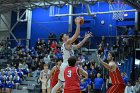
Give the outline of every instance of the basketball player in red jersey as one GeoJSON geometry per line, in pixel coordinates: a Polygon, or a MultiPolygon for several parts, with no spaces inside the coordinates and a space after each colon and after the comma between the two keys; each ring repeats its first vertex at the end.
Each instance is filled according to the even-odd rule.
{"type": "MultiPolygon", "coordinates": [[[[57,65],[52,68],[50,74],[47,79],[47,83],[50,78],[50,89],[51,89],[57,84],[58,80],[58,76],[60,69],[60,68],[62,61],[61,59],[57,59],[56,63],[57,61],[57,65]]],[[[59,89],[57,92],[59,93],[59,89]]]]}
{"type": "Polygon", "coordinates": [[[125,84],[121,76],[121,74],[118,67],[115,63],[114,61],[115,59],[115,54],[113,52],[109,52],[108,55],[107,59],[109,63],[109,64],[106,63],[102,61],[102,58],[101,60],[100,55],[98,55],[98,59],[100,63],[101,64],[106,68],[109,70],[109,75],[111,79],[112,83],[112,86],[108,89],[106,93],[124,93],[125,85],[125,84]]]}
{"type": "Polygon", "coordinates": [[[84,70],[80,68],[75,66],[76,62],[76,57],[73,56],[69,58],[68,61],[69,66],[65,68],[64,73],[64,77],[65,81],[64,86],[64,92],[62,93],[81,93],[80,84],[80,75],[82,75],[86,77],[87,79],[88,77],[88,73],[84,70]]]}

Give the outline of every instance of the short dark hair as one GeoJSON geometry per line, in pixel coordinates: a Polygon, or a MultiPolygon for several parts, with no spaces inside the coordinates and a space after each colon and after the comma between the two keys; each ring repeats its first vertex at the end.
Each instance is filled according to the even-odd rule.
{"type": "Polygon", "coordinates": [[[59,58],[55,60],[57,61],[55,62],[59,62],[62,61],[63,63],[63,59],[59,58]]]}
{"type": "Polygon", "coordinates": [[[75,56],[71,56],[68,60],[69,67],[70,66],[75,66],[77,59],[75,56]]]}
{"type": "Polygon", "coordinates": [[[107,52],[110,53],[114,59],[112,60],[115,61],[116,56],[115,52],[111,51],[107,52]]]}
{"type": "Polygon", "coordinates": [[[64,35],[63,33],[62,33],[59,37],[59,39],[62,43],[63,39],[62,39],[64,35]]]}

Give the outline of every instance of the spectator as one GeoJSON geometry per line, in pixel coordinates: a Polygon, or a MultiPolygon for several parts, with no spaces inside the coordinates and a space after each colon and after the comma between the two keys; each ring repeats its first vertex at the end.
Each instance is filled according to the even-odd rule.
{"type": "Polygon", "coordinates": [[[46,64],[50,63],[50,55],[46,54],[44,58],[45,65],[46,64]]]}
{"type": "Polygon", "coordinates": [[[128,82],[128,78],[124,72],[121,73],[122,78],[125,83],[126,86],[128,82]]]}
{"type": "Polygon", "coordinates": [[[17,50],[21,50],[23,47],[22,42],[21,44],[21,39],[19,39],[17,45],[17,50]]]}
{"type": "Polygon", "coordinates": [[[97,78],[94,79],[94,83],[93,87],[94,91],[93,89],[94,93],[101,93],[103,88],[104,82],[103,78],[101,78],[101,74],[99,72],[97,75],[97,78]]]}
{"type": "Polygon", "coordinates": [[[134,85],[134,90],[135,92],[133,93],[140,93],[140,84],[138,80],[137,79],[135,86],[134,85]]]}
{"type": "Polygon", "coordinates": [[[26,46],[24,53],[25,52],[28,54],[30,54],[31,50],[30,51],[29,46],[26,46]]]}
{"type": "Polygon", "coordinates": [[[106,90],[110,88],[112,86],[112,82],[110,77],[109,76],[107,80],[106,78],[106,90]]]}
{"type": "Polygon", "coordinates": [[[32,58],[28,53],[27,58],[27,63],[29,70],[31,68],[32,58]]]}
{"type": "Polygon", "coordinates": [[[56,54],[60,52],[56,46],[53,50],[53,53],[56,54]]]}
{"type": "Polygon", "coordinates": [[[83,64],[86,60],[84,56],[85,55],[81,55],[80,60],[83,64]]]}
{"type": "Polygon", "coordinates": [[[91,72],[87,66],[84,66],[84,69],[89,75],[90,73],[91,72]]]}
{"type": "MultiPolygon", "coordinates": [[[[85,82],[86,82],[88,91],[87,89],[88,93],[91,93],[92,81],[91,81],[91,77],[89,76],[88,79],[85,79],[85,82]]],[[[89,74],[88,74],[89,75],[89,74]]]]}
{"type": "Polygon", "coordinates": [[[52,33],[52,37],[53,39],[51,40],[56,41],[56,34],[52,33]]]}
{"type": "Polygon", "coordinates": [[[40,59],[40,60],[37,67],[41,70],[44,68],[44,64],[45,64],[43,61],[43,59],[40,59]]]}
{"type": "Polygon", "coordinates": [[[8,47],[7,52],[7,58],[10,59],[12,55],[12,51],[10,47],[8,47]]]}
{"type": "Polygon", "coordinates": [[[62,59],[63,57],[62,56],[62,52],[61,54],[59,50],[58,54],[57,52],[55,56],[58,58],[56,59],[62,59]]]}
{"type": "Polygon", "coordinates": [[[57,49],[57,42],[55,41],[53,41],[50,47],[51,47],[51,48],[53,51],[56,47],[57,49]]]}
{"type": "Polygon", "coordinates": [[[36,52],[33,46],[31,49],[31,56],[34,57],[36,56],[36,52]]]}
{"type": "Polygon", "coordinates": [[[3,76],[1,82],[2,80],[2,93],[3,93],[6,87],[6,76],[5,75],[3,76]]]}
{"type": "Polygon", "coordinates": [[[42,39],[41,44],[43,49],[44,49],[48,46],[47,45],[44,39],[42,39]]]}
{"type": "Polygon", "coordinates": [[[23,80],[23,75],[24,75],[21,68],[20,70],[19,68],[19,71],[17,73],[19,77],[23,80]]]}
{"type": "Polygon", "coordinates": [[[35,47],[37,51],[38,49],[41,44],[40,38],[39,37],[37,43],[36,41],[36,46],[35,47]]]}
{"type": "Polygon", "coordinates": [[[48,40],[52,40],[53,36],[53,34],[51,33],[49,33],[48,40]]]}
{"type": "Polygon", "coordinates": [[[87,87],[86,81],[85,83],[83,78],[82,80],[81,78],[80,86],[80,90],[81,88],[82,93],[86,93],[87,87]]]}
{"type": "Polygon", "coordinates": [[[94,81],[94,80],[97,75],[97,70],[96,72],[93,62],[90,68],[91,70],[89,75],[90,75],[92,81],[94,81]]]}
{"type": "Polygon", "coordinates": [[[9,78],[9,80],[6,80],[6,93],[11,93],[11,92],[14,87],[14,83],[12,78],[9,78]]]}
{"type": "Polygon", "coordinates": [[[25,61],[22,66],[22,68],[23,66],[22,71],[24,75],[24,78],[28,76],[29,70],[28,66],[25,61]]]}
{"type": "Polygon", "coordinates": [[[135,93],[134,90],[133,86],[131,84],[129,80],[128,83],[126,87],[125,88],[125,93],[135,93]]]}
{"type": "Polygon", "coordinates": [[[47,53],[50,53],[51,49],[51,42],[52,41],[48,40],[47,47],[47,53]]]}
{"type": "Polygon", "coordinates": [[[13,79],[14,83],[16,87],[16,89],[18,89],[18,85],[19,87],[21,80],[20,82],[20,77],[19,77],[17,72],[15,72],[15,75],[13,79]]]}
{"type": "Polygon", "coordinates": [[[89,70],[90,67],[90,61],[88,59],[84,64],[85,67],[86,65],[89,70]]]}

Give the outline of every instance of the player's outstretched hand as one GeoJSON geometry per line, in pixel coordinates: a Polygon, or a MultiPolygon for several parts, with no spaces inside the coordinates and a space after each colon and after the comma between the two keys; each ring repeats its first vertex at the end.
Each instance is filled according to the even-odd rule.
{"type": "Polygon", "coordinates": [[[76,24],[80,24],[81,17],[76,17],[75,20],[76,24]]]}
{"type": "Polygon", "coordinates": [[[87,38],[87,39],[91,37],[92,37],[92,32],[87,31],[89,32],[87,33],[85,33],[85,38],[87,38]]]}

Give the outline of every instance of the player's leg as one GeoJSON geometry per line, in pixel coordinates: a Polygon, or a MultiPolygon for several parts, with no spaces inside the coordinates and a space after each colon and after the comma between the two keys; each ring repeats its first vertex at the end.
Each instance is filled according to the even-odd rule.
{"type": "Polygon", "coordinates": [[[125,88],[126,86],[122,84],[120,84],[119,86],[118,84],[117,91],[116,93],[124,93],[125,88]]]}
{"type": "Polygon", "coordinates": [[[46,89],[47,89],[46,85],[43,81],[42,84],[42,93],[46,93],[46,89]]]}
{"type": "Polygon", "coordinates": [[[48,82],[47,89],[47,93],[51,93],[50,83],[50,79],[48,82]]]}
{"type": "Polygon", "coordinates": [[[78,90],[64,90],[63,93],[82,93],[80,89],[78,90]]]}
{"type": "Polygon", "coordinates": [[[114,90],[115,92],[116,86],[114,85],[112,85],[107,91],[106,93],[113,93],[114,90]]]}
{"type": "Polygon", "coordinates": [[[47,88],[47,93],[51,93],[51,89],[49,88],[47,88]]]}
{"type": "Polygon", "coordinates": [[[68,63],[67,62],[63,62],[60,67],[60,73],[59,71],[58,79],[62,81],[65,81],[64,76],[64,70],[68,65],[68,63]]]}
{"type": "Polygon", "coordinates": [[[67,62],[63,62],[60,67],[60,71],[58,76],[58,80],[59,79],[57,84],[53,87],[51,93],[56,93],[57,90],[63,85],[62,81],[66,81],[64,79],[64,69],[68,66],[67,62]]]}
{"type": "Polygon", "coordinates": [[[123,85],[121,85],[117,84],[119,85],[114,85],[110,87],[107,91],[107,93],[124,93],[125,85],[121,84],[123,85]]]}
{"type": "Polygon", "coordinates": [[[46,93],[46,89],[42,89],[42,93],[46,93]]]}
{"type": "MultiPolygon", "coordinates": [[[[52,83],[51,81],[50,91],[51,91],[53,87],[57,84],[58,80],[57,82],[53,81],[52,83]]],[[[60,93],[60,89],[58,89],[56,93],[60,93]]]]}
{"type": "Polygon", "coordinates": [[[57,91],[63,84],[59,79],[57,83],[53,88],[52,87],[51,93],[56,93],[57,91]]]}

